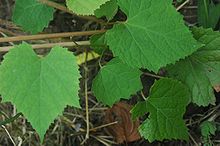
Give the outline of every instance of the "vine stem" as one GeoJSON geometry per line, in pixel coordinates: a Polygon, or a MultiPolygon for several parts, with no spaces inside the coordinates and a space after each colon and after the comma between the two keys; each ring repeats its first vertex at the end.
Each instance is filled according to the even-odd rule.
{"type": "Polygon", "coordinates": [[[88,95],[88,82],[87,84],[88,73],[87,62],[88,54],[87,50],[85,50],[86,54],[85,58],[84,71],[84,79],[85,77],[84,81],[85,80],[84,84],[85,88],[84,86],[85,90],[84,88],[85,92],[84,90],[85,94],[85,101],[86,117],[86,133],[85,138],[81,144],[81,145],[85,143],[89,138],[90,131],[89,122],[89,110],[88,95]]]}
{"type": "Polygon", "coordinates": [[[80,18],[85,19],[87,20],[96,22],[102,24],[106,22],[102,20],[100,19],[95,18],[97,17],[89,16],[84,16],[78,15],[71,11],[66,7],[62,5],[52,1],[46,0],[37,0],[40,2],[46,5],[62,11],[76,16],[80,18]]]}
{"type": "Polygon", "coordinates": [[[161,76],[149,73],[145,72],[143,72],[144,75],[156,78],[160,79],[165,77],[161,76]]]}
{"type": "Polygon", "coordinates": [[[67,37],[82,36],[86,36],[91,35],[98,34],[106,32],[106,30],[92,30],[94,31],[90,31],[74,32],[70,32],[58,33],[44,34],[30,35],[26,35],[10,37],[6,37],[0,38],[0,43],[7,42],[25,41],[30,40],[34,40],[47,39],[58,38],[67,37]]]}
{"type": "MultiPolygon", "coordinates": [[[[82,46],[89,46],[90,44],[90,42],[88,41],[78,41],[76,42],[66,42],[54,43],[38,44],[31,45],[33,49],[45,49],[51,48],[54,46],[71,47],[77,46],[76,45],[77,42],[77,45],[82,46]]],[[[10,49],[14,47],[15,46],[7,46],[3,47],[0,47],[0,52],[6,52],[10,50],[10,49]]]]}
{"type": "Polygon", "coordinates": [[[186,1],[181,4],[181,5],[176,8],[177,12],[178,11],[188,3],[190,2],[190,0],[186,0],[186,1]]]}

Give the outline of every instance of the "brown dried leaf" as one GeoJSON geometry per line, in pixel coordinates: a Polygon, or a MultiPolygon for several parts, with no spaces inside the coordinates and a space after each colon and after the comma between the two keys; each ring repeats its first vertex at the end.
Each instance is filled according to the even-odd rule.
{"type": "Polygon", "coordinates": [[[216,92],[220,92],[220,85],[216,85],[215,87],[214,85],[214,88],[216,92]]]}
{"type": "Polygon", "coordinates": [[[118,123],[110,126],[108,128],[109,132],[115,137],[117,143],[130,142],[136,141],[136,140],[140,139],[140,134],[139,136],[138,128],[140,124],[139,120],[133,121],[132,121],[130,112],[131,108],[132,107],[128,104],[121,102],[120,102],[116,104],[111,108],[106,111],[105,121],[108,123],[112,123],[113,122],[118,121],[118,123]]]}

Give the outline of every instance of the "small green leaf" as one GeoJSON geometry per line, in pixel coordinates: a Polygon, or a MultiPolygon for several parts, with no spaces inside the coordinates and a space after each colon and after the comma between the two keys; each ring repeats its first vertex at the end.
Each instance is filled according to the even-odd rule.
{"type": "Polygon", "coordinates": [[[212,0],[211,1],[209,0],[199,0],[198,3],[198,19],[199,25],[204,27],[207,28],[213,28],[213,30],[216,26],[220,18],[220,4],[214,4],[212,0]]]}
{"type": "Polygon", "coordinates": [[[30,32],[34,34],[40,32],[46,27],[47,27],[49,23],[53,18],[54,9],[45,5],[41,3],[36,0],[16,0],[12,19],[15,24],[19,25],[26,31],[30,32]]]}
{"type": "Polygon", "coordinates": [[[201,131],[202,136],[208,138],[212,135],[215,135],[216,129],[217,131],[216,124],[213,122],[209,121],[205,121],[200,125],[201,131]]]}
{"type": "Polygon", "coordinates": [[[203,144],[206,146],[211,146],[213,145],[210,140],[210,139],[213,134],[214,136],[217,130],[217,128],[215,122],[209,121],[204,121],[200,126],[202,137],[203,135],[203,144]]]}
{"type": "Polygon", "coordinates": [[[95,10],[95,16],[98,18],[102,18],[100,17],[104,16],[106,17],[108,21],[112,20],[113,18],[116,14],[118,10],[117,0],[111,0],[105,3],[106,4],[101,5],[100,9],[95,10]]]}
{"type": "Polygon", "coordinates": [[[209,12],[209,0],[198,0],[198,7],[197,11],[198,17],[198,22],[201,26],[206,27],[208,26],[209,12]]]}
{"type": "Polygon", "coordinates": [[[172,4],[172,0],[118,0],[118,4],[121,9],[127,16],[127,21],[114,25],[113,29],[109,30],[106,35],[107,43],[112,51],[115,57],[119,57],[122,61],[131,66],[134,66],[140,68],[146,68],[151,71],[157,72],[160,68],[165,66],[189,55],[196,51],[201,46],[193,37],[191,33],[188,29],[184,24],[182,17],[175,9],[172,4]]]}
{"type": "Polygon", "coordinates": [[[193,31],[194,34],[196,39],[200,42],[205,44],[205,46],[201,48],[196,52],[194,54],[187,58],[178,62],[174,65],[167,67],[168,75],[168,76],[173,77],[177,79],[182,81],[183,83],[187,84],[191,91],[192,97],[192,102],[195,103],[200,106],[206,106],[210,104],[215,104],[215,97],[214,92],[212,87],[215,86],[220,85],[220,34],[219,32],[215,32],[210,29],[196,28],[194,28],[193,31]]]}
{"type": "Polygon", "coordinates": [[[215,5],[213,2],[210,4],[210,17],[209,22],[210,20],[209,25],[210,23],[209,27],[213,28],[214,30],[216,26],[217,25],[219,20],[220,20],[220,4],[215,5]]]}
{"type": "Polygon", "coordinates": [[[92,35],[90,39],[91,46],[92,50],[93,48],[95,52],[101,55],[102,54],[104,50],[108,48],[106,42],[106,40],[105,33],[101,34],[98,34],[92,35]]]}
{"type": "Polygon", "coordinates": [[[147,107],[146,108],[146,103],[144,100],[143,102],[139,102],[133,107],[131,111],[132,115],[132,119],[134,120],[139,117],[144,116],[142,115],[146,114],[146,111],[142,109],[146,109],[147,107]]]}
{"type": "Polygon", "coordinates": [[[94,11],[97,9],[99,9],[101,5],[106,3],[106,2],[110,0],[66,0],[66,3],[67,7],[75,13],[81,15],[94,15],[94,11]]]}
{"type": "Polygon", "coordinates": [[[12,102],[16,107],[19,112],[23,113],[28,120],[39,135],[41,140],[43,140],[44,135],[49,126],[54,120],[57,116],[61,114],[64,109],[67,105],[78,107],[80,107],[79,102],[78,92],[79,88],[79,80],[80,76],[76,59],[73,54],[69,52],[65,49],[60,47],[56,47],[52,48],[51,52],[47,56],[43,58],[37,56],[29,44],[23,43],[10,50],[8,54],[6,54],[2,63],[0,67],[0,93],[2,96],[4,102],[12,102]]]}
{"type": "Polygon", "coordinates": [[[141,72],[139,69],[132,68],[123,63],[117,58],[115,58],[102,68],[96,77],[93,82],[92,90],[97,99],[107,105],[111,106],[122,98],[125,99],[129,99],[131,94],[135,94],[137,91],[141,90],[142,86],[140,78],[141,72]]]}
{"type": "Polygon", "coordinates": [[[150,95],[145,102],[138,103],[132,110],[133,117],[137,117],[149,112],[149,116],[139,128],[139,131],[142,136],[151,142],[155,140],[161,141],[165,139],[181,139],[188,140],[188,133],[187,128],[184,122],[183,117],[187,104],[188,106],[190,94],[187,87],[178,81],[171,79],[165,78],[159,80],[155,82],[150,91],[150,95]]]}

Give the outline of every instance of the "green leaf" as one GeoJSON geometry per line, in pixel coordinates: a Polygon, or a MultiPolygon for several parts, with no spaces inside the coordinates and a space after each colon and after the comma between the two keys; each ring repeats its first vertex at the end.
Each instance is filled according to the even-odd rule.
{"type": "Polygon", "coordinates": [[[215,135],[215,133],[217,129],[215,122],[207,121],[205,121],[200,125],[201,131],[202,136],[208,138],[212,135],[215,135]]]}
{"type": "Polygon", "coordinates": [[[174,65],[167,67],[168,72],[168,76],[173,77],[180,80],[184,83],[190,88],[192,96],[192,102],[195,103],[200,106],[206,106],[210,104],[215,104],[215,97],[214,92],[212,87],[220,84],[220,34],[219,32],[215,32],[210,29],[196,28],[194,28],[193,31],[194,34],[196,39],[200,42],[205,44],[205,46],[199,49],[199,50],[189,57],[185,59],[178,62],[174,65]]]}
{"type": "Polygon", "coordinates": [[[188,105],[189,101],[190,94],[187,87],[178,81],[171,79],[165,78],[159,80],[155,82],[150,91],[150,95],[145,102],[138,103],[132,110],[133,117],[142,116],[144,112],[147,113],[149,112],[149,116],[139,128],[139,131],[142,136],[151,142],[157,140],[161,141],[165,139],[181,139],[188,140],[188,131],[183,119],[183,114],[184,116],[186,106],[188,105]]]}
{"type": "Polygon", "coordinates": [[[215,122],[211,121],[204,121],[200,126],[201,132],[203,139],[203,144],[207,146],[212,146],[213,144],[210,139],[213,134],[214,136],[217,130],[217,128],[215,122]]]}
{"type": "Polygon", "coordinates": [[[101,5],[106,3],[106,2],[110,0],[66,0],[66,3],[67,7],[75,13],[81,15],[94,15],[94,11],[97,9],[99,9],[101,5]]]}
{"type": "Polygon", "coordinates": [[[106,42],[106,37],[105,33],[101,34],[96,34],[91,36],[90,41],[91,44],[91,48],[93,48],[95,52],[101,55],[102,54],[104,50],[108,48],[106,42]]]}
{"type": "Polygon", "coordinates": [[[79,86],[79,80],[80,76],[76,62],[76,58],[69,52],[65,49],[60,47],[56,47],[52,48],[51,52],[47,56],[43,58],[37,56],[29,44],[23,43],[10,50],[6,55],[0,67],[0,93],[2,96],[4,102],[12,102],[16,107],[19,112],[22,112],[37,132],[42,140],[46,131],[57,116],[61,114],[64,108],[68,105],[78,107],[80,107],[79,102],[78,94],[79,86]]]}
{"type": "Polygon", "coordinates": [[[102,102],[107,105],[111,106],[122,98],[125,99],[129,99],[131,94],[135,94],[137,91],[141,90],[142,86],[140,78],[141,73],[138,69],[132,68],[123,63],[117,58],[111,60],[108,64],[103,67],[93,81],[92,90],[98,101],[102,102]]]}
{"type": "Polygon", "coordinates": [[[101,5],[100,9],[95,10],[95,16],[98,18],[102,18],[100,17],[104,16],[106,17],[108,21],[112,20],[113,18],[116,14],[118,10],[117,0],[111,0],[105,3],[106,4],[101,5]]]}
{"type": "Polygon", "coordinates": [[[198,49],[201,45],[192,37],[191,33],[188,29],[184,24],[182,17],[175,9],[172,5],[172,0],[135,0],[118,0],[118,4],[123,12],[127,15],[128,19],[126,21],[116,25],[112,29],[107,32],[107,43],[113,52],[114,56],[118,57],[124,62],[131,66],[135,66],[141,68],[146,68],[151,71],[157,72],[160,68],[165,66],[187,56],[191,54],[198,49]]]}
{"type": "Polygon", "coordinates": [[[220,17],[220,4],[217,4],[215,5],[212,0],[211,1],[209,0],[199,0],[198,3],[198,9],[197,11],[198,15],[198,19],[199,25],[205,27],[205,28],[209,28],[210,27],[214,29],[218,22],[220,17]]]}
{"type": "Polygon", "coordinates": [[[198,22],[201,26],[206,27],[208,26],[209,12],[209,0],[198,0],[198,7],[197,11],[198,17],[198,22]]]}
{"type": "Polygon", "coordinates": [[[49,23],[53,18],[54,9],[45,5],[41,3],[36,0],[16,0],[12,19],[14,23],[20,26],[26,31],[30,32],[34,34],[40,32],[46,27],[47,27],[49,23]]]}
{"type": "Polygon", "coordinates": [[[142,110],[147,108],[146,105],[147,105],[145,101],[141,101],[143,102],[138,102],[133,108],[131,111],[132,115],[132,119],[134,120],[139,117],[144,116],[142,115],[146,114],[146,110],[142,110]]]}
{"type": "Polygon", "coordinates": [[[210,27],[214,29],[218,23],[218,22],[220,19],[220,4],[215,5],[213,2],[210,4],[210,12],[209,23],[209,27],[210,27]]]}

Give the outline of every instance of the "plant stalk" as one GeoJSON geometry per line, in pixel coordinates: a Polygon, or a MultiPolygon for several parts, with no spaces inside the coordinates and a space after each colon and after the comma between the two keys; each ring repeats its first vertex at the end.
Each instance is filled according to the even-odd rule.
{"type": "Polygon", "coordinates": [[[59,38],[69,37],[80,36],[85,36],[97,34],[103,33],[107,30],[92,30],[94,31],[90,31],[74,32],[69,32],[59,33],[43,34],[32,35],[20,36],[8,37],[4,37],[0,38],[0,43],[9,42],[23,41],[34,40],[48,39],[59,38]]]}

